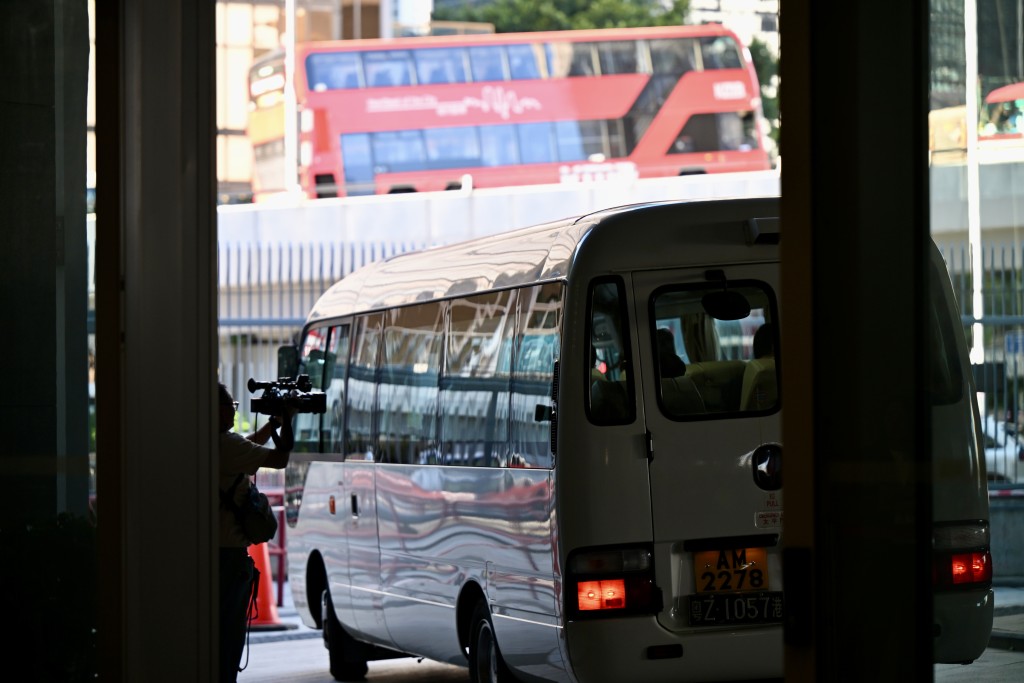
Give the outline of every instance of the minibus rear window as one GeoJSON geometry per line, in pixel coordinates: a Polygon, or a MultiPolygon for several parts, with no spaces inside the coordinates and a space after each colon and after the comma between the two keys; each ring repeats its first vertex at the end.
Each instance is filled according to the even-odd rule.
{"type": "Polygon", "coordinates": [[[779,409],[778,330],[775,323],[774,299],[768,286],[759,282],[729,282],[725,288],[719,283],[690,286],[666,286],[654,292],[651,302],[653,328],[650,332],[660,407],[665,415],[674,419],[698,419],[738,414],[767,414],[779,409]]]}

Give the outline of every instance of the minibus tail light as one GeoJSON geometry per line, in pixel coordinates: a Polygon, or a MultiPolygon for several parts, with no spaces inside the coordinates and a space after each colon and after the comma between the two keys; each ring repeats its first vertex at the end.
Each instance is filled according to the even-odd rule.
{"type": "Polygon", "coordinates": [[[624,580],[619,579],[600,581],[580,581],[577,587],[579,611],[587,611],[609,609],[621,609],[627,607],[626,600],[626,588],[624,580]]]}
{"type": "Polygon", "coordinates": [[[953,585],[987,583],[991,581],[991,559],[988,552],[954,554],[951,558],[951,563],[950,567],[953,585]]]}
{"type": "Polygon", "coordinates": [[[990,536],[987,524],[980,522],[974,523],[946,525],[936,528],[933,535],[933,584],[937,590],[951,590],[984,588],[991,585],[993,572],[990,548],[990,536]]]}
{"type": "Polygon", "coordinates": [[[584,618],[657,613],[661,608],[661,594],[654,582],[652,552],[648,546],[631,546],[615,548],[595,548],[582,550],[571,554],[567,562],[567,586],[566,595],[568,611],[572,618],[584,618]]]}

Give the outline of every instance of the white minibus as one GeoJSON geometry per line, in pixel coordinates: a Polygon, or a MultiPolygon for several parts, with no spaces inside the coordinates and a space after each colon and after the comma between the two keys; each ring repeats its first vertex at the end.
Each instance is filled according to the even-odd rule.
{"type": "MultiPolygon", "coordinates": [[[[624,207],[387,259],[356,271],[330,288],[311,309],[297,349],[281,349],[282,376],[308,375],[314,388],[326,393],[326,411],[295,416],[296,446],[286,473],[287,559],[294,602],[305,624],[323,629],[332,675],[339,680],[361,679],[370,660],[409,655],[468,666],[472,681],[698,681],[777,677],[783,674],[783,513],[782,472],[778,199],[763,198],[659,203],[624,207]]],[[[945,270],[936,256],[931,330],[936,354],[932,393],[936,403],[936,499],[951,500],[949,508],[936,507],[936,660],[969,662],[985,648],[992,618],[987,495],[965,344],[945,270]]]]}

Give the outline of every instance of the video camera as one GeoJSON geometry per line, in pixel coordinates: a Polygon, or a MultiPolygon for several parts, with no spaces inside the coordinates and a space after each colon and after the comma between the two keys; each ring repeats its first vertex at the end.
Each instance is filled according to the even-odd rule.
{"type": "Polygon", "coordinates": [[[260,397],[251,399],[250,408],[252,412],[273,416],[284,416],[289,408],[293,408],[299,413],[317,413],[321,414],[326,412],[326,395],[322,392],[311,392],[312,385],[308,375],[302,374],[293,380],[284,376],[275,381],[259,382],[250,377],[247,386],[250,393],[262,388],[263,392],[260,397]]]}

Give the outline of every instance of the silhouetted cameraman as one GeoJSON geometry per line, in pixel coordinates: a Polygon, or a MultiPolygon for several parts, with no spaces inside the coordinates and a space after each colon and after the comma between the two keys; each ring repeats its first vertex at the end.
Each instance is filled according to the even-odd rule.
{"type": "MultiPolygon", "coordinates": [[[[219,383],[219,454],[218,487],[222,495],[230,495],[235,505],[241,505],[248,495],[252,476],[262,467],[281,469],[287,466],[294,439],[292,428],[293,408],[280,418],[272,417],[255,433],[246,437],[232,431],[238,403],[223,383],[219,383]],[[268,448],[263,444],[272,439],[276,448],[268,448]]],[[[247,551],[249,543],[234,511],[222,502],[219,507],[220,608],[220,681],[235,682],[245,642],[248,606],[253,587],[253,562],[247,551]]]]}

